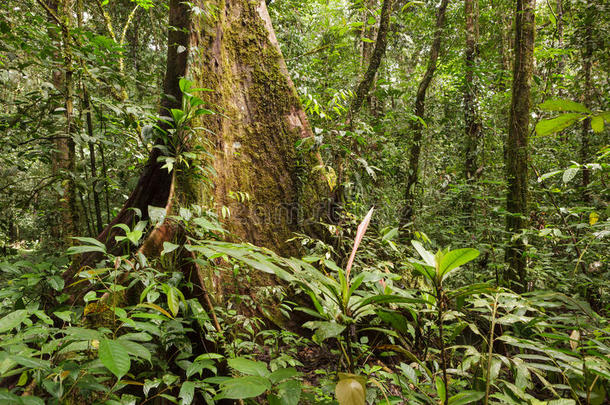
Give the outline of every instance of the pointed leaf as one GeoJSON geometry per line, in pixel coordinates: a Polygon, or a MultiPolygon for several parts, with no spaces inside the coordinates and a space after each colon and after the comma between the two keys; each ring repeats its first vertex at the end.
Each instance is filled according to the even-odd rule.
{"type": "Polygon", "coordinates": [[[355,256],[357,250],[360,244],[368,226],[374,210],[373,206],[366,215],[365,217],[358,227],[352,251],[346,267],[346,278],[349,284],[349,277],[351,269],[355,256]]]}
{"type": "Polygon", "coordinates": [[[103,338],[99,342],[98,353],[101,363],[119,379],[120,379],[130,370],[130,359],[129,354],[120,342],[103,338]]]}
{"type": "Polygon", "coordinates": [[[181,399],[179,404],[182,405],[189,405],[193,401],[194,397],[195,384],[191,381],[187,381],[182,384],[179,394],[179,398],[181,399]]]}
{"type": "Polygon", "coordinates": [[[567,113],[552,119],[542,120],[537,124],[535,129],[538,136],[542,136],[549,135],[554,133],[559,132],[566,128],[570,126],[577,121],[585,117],[581,114],[577,113],[567,113]]]}
{"type": "Polygon", "coordinates": [[[7,315],[0,320],[0,333],[8,331],[19,325],[27,318],[28,314],[28,310],[19,310],[12,312],[7,315]]]}
{"type": "Polygon", "coordinates": [[[427,265],[432,267],[434,268],[436,267],[436,263],[433,254],[426,250],[420,242],[412,239],[411,243],[427,265]]]}
{"type": "Polygon", "coordinates": [[[484,397],[485,393],[478,391],[464,391],[449,398],[449,405],[463,405],[478,401],[484,397]]]}
{"type": "Polygon", "coordinates": [[[439,273],[442,279],[452,270],[474,259],[479,256],[480,252],[478,250],[469,248],[459,249],[451,251],[446,254],[442,256],[439,266],[439,273]]]}
{"type": "Polygon", "coordinates": [[[250,375],[255,375],[263,377],[267,377],[270,373],[267,368],[266,364],[262,362],[250,360],[242,357],[236,357],[238,358],[229,359],[227,362],[230,367],[239,372],[243,374],[250,375]]]}
{"type": "Polygon", "coordinates": [[[214,399],[220,399],[224,398],[231,399],[242,399],[256,397],[262,394],[271,388],[270,382],[265,378],[258,376],[244,376],[246,377],[233,378],[221,384],[222,393],[214,399]]]}
{"type": "Polygon", "coordinates": [[[568,100],[555,99],[557,100],[548,100],[539,105],[539,109],[546,111],[572,111],[586,113],[592,113],[587,107],[580,103],[568,100]]]}

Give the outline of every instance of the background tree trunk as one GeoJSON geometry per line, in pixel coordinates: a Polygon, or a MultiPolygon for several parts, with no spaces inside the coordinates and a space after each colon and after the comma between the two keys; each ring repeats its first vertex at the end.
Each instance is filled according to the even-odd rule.
{"type": "Polygon", "coordinates": [[[478,27],[478,1],[474,0],[464,0],[465,24],[465,34],[466,38],[465,57],[464,100],[465,132],[466,138],[465,165],[465,176],[467,180],[471,180],[475,177],[475,173],[477,169],[477,150],[481,135],[481,123],[478,114],[478,107],[476,97],[477,93],[476,84],[474,80],[474,71],[477,65],[479,28],[478,27]]]}
{"type": "MultiPolygon", "coordinates": [[[[414,216],[415,190],[418,180],[419,162],[423,132],[423,124],[419,119],[415,124],[413,138],[411,145],[405,189],[405,204],[402,215],[400,225],[402,238],[409,239],[411,233],[410,228],[412,224],[414,216]]],[[[415,115],[422,120],[425,114],[425,101],[427,90],[431,82],[437,67],[437,61],[441,46],[442,36],[448,0],[442,0],[437,12],[435,30],[433,42],[430,50],[427,68],[423,77],[419,84],[415,104],[415,115]]]]}
{"type": "MultiPolygon", "coordinates": [[[[392,0],[384,0],[382,6],[381,15],[374,49],[372,54],[366,71],[362,80],[356,90],[355,97],[350,107],[348,115],[348,122],[351,122],[353,116],[358,113],[373,84],[376,75],[387,46],[387,35],[389,27],[390,16],[392,9],[392,0]]],[[[364,53],[363,47],[363,59],[369,56],[364,53]]],[[[363,46],[367,44],[365,42],[363,46]]]]}
{"type": "Polygon", "coordinates": [[[526,287],[526,267],[525,246],[522,238],[513,239],[514,235],[527,228],[529,215],[528,208],[528,149],[530,105],[530,93],[533,69],[533,57],[535,30],[535,0],[517,0],[516,14],[514,62],[511,106],[509,121],[509,130],[505,153],[507,185],[508,186],[506,224],[509,240],[505,256],[505,260],[508,266],[505,275],[505,281],[514,289],[523,291],[526,287]]]}

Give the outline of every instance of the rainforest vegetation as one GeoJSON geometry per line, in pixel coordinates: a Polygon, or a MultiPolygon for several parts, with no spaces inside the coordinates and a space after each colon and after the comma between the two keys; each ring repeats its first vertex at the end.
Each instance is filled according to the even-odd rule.
{"type": "Polygon", "coordinates": [[[603,405],[610,399],[610,136],[610,1],[594,0],[0,0],[0,404],[282,404],[443,404],[603,405]]]}

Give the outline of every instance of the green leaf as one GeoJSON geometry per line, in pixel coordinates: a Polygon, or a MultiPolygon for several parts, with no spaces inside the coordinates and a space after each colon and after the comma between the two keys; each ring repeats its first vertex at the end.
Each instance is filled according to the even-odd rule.
{"type": "Polygon", "coordinates": [[[441,402],[444,403],[446,398],[446,393],[445,386],[443,380],[440,376],[436,376],[435,383],[438,396],[441,402]]]}
{"type": "Polygon", "coordinates": [[[271,388],[271,384],[267,379],[260,376],[246,376],[244,377],[234,378],[224,382],[221,384],[222,392],[214,399],[220,399],[224,398],[231,399],[242,399],[255,397],[260,395],[271,388]]]}
{"type": "Polygon", "coordinates": [[[320,343],[328,338],[332,338],[338,336],[345,330],[346,326],[339,324],[335,322],[317,321],[311,321],[304,324],[303,323],[303,327],[310,329],[315,330],[314,337],[314,341],[320,343]]]}
{"type": "Polygon", "coordinates": [[[106,249],[98,246],[92,245],[80,245],[78,246],[72,246],[68,248],[66,252],[68,255],[72,255],[85,253],[92,252],[97,252],[106,253],[106,249]]]}
{"type": "Polygon", "coordinates": [[[194,398],[195,385],[192,381],[187,381],[182,384],[179,394],[180,401],[180,405],[190,405],[194,398]]]}
{"type": "Polygon", "coordinates": [[[591,112],[587,107],[580,103],[568,100],[555,99],[557,100],[548,100],[539,105],[539,108],[544,111],[572,111],[579,112],[587,114],[591,112]]]}
{"type": "Polygon", "coordinates": [[[251,360],[241,357],[230,359],[227,361],[229,366],[235,370],[243,374],[250,375],[254,375],[263,377],[267,377],[270,374],[265,363],[251,360]]]}
{"type": "Polygon", "coordinates": [[[126,351],[132,355],[146,360],[150,362],[151,360],[151,353],[149,349],[142,345],[138,343],[125,339],[120,339],[120,338],[116,341],[124,347],[126,351]]]}
{"type": "Polygon", "coordinates": [[[537,124],[535,129],[538,136],[544,136],[559,132],[566,128],[570,126],[577,121],[585,117],[579,113],[567,113],[552,119],[542,120],[537,124]]]}
{"type": "Polygon", "coordinates": [[[121,379],[129,370],[131,365],[129,354],[121,343],[113,340],[103,338],[99,340],[98,356],[103,365],[119,379],[121,379]]]}
{"type": "Polygon", "coordinates": [[[357,378],[344,378],[338,382],[335,388],[335,396],[340,405],[365,405],[366,391],[365,387],[357,378]]]}
{"type": "Polygon", "coordinates": [[[479,256],[480,252],[478,250],[469,248],[464,248],[451,251],[444,255],[440,261],[439,266],[439,274],[442,280],[448,275],[450,271],[474,259],[479,256]]]}
{"type": "Polygon", "coordinates": [[[571,167],[565,170],[562,178],[563,182],[567,184],[568,183],[575,177],[579,170],[579,168],[575,168],[571,167]]]}
{"type": "Polygon", "coordinates": [[[168,307],[172,313],[173,317],[174,317],[178,314],[179,308],[179,294],[177,294],[176,289],[176,288],[172,286],[168,289],[167,294],[167,301],[168,307]]]}
{"type": "Polygon", "coordinates": [[[287,368],[281,368],[271,373],[268,377],[272,384],[276,384],[284,380],[296,377],[302,374],[295,369],[296,368],[291,367],[287,368]]]}
{"type": "Polygon", "coordinates": [[[411,242],[414,247],[428,266],[435,267],[436,265],[434,257],[434,255],[425,249],[419,241],[413,240],[411,242]]]}
{"type": "Polygon", "coordinates": [[[485,393],[478,391],[464,391],[449,398],[448,405],[463,405],[478,401],[484,397],[485,393]]]}
{"type": "Polygon", "coordinates": [[[173,251],[177,249],[180,245],[175,244],[165,241],[167,242],[163,242],[163,251],[161,252],[161,256],[162,256],[173,251]]]}
{"type": "Polygon", "coordinates": [[[278,385],[277,390],[278,388],[279,405],[298,405],[301,395],[301,382],[294,380],[288,380],[278,385]]]}
{"type": "Polygon", "coordinates": [[[8,331],[16,327],[22,323],[26,319],[28,315],[28,310],[18,310],[13,312],[12,312],[7,315],[0,320],[0,333],[8,331]]]}
{"type": "Polygon", "coordinates": [[[591,119],[591,127],[594,132],[599,133],[603,131],[604,129],[604,118],[600,115],[596,115],[598,116],[593,116],[591,119]]]}

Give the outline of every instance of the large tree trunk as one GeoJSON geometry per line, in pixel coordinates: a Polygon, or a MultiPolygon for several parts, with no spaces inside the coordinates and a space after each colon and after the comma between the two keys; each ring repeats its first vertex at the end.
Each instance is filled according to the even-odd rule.
{"type": "MultiPolygon", "coordinates": [[[[414,217],[415,189],[418,181],[419,161],[423,132],[423,125],[419,119],[415,124],[413,138],[411,145],[405,189],[405,205],[403,209],[400,226],[402,238],[409,238],[411,234],[410,228],[412,225],[414,217]]],[[[437,60],[440,52],[442,36],[448,0],[442,0],[437,12],[435,30],[433,42],[430,50],[427,68],[422,79],[419,84],[415,102],[415,115],[423,120],[425,113],[425,100],[428,88],[434,76],[437,66],[437,60]]]]}
{"type": "MultiPolygon", "coordinates": [[[[179,84],[180,77],[189,77],[197,87],[212,90],[199,94],[217,114],[203,116],[195,126],[204,128],[182,148],[194,150],[197,145],[212,145],[213,163],[216,173],[211,191],[186,171],[174,169],[170,174],[159,161],[160,149],[153,149],[137,185],[119,214],[98,237],[116,254],[121,248],[114,245],[114,237],[121,231],[113,225],[120,223],[133,225],[135,212],[132,208],[139,208],[144,220],[148,219],[148,206],[165,207],[169,213],[176,212],[176,206],[206,205],[212,196],[220,213],[223,206],[229,207],[231,215],[224,223],[235,239],[269,248],[282,255],[299,254],[298,246],[287,242],[306,220],[314,220],[301,205],[302,201],[317,201],[318,183],[310,187],[306,179],[309,156],[301,156],[296,149],[296,142],[312,135],[294,86],[290,78],[274,33],[264,0],[215,0],[213,5],[201,1],[196,4],[204,10],[214,5],[213,16],[191,16],[190,7],[180,0],[171,0],[167,63],[163,93],[172,96],[162,99],[161,115],[167,115],[167,109],[182,107],[182,99],[179,84]],[[245,193],[250,197],[244,201],[231,199],[232,193],[245,193]]],[[[175,227],[168,223],[154,229],[144,243],[144,253],[157,254],[162,248],[162,243],[174,237],[175,227]]],[[[76,265],[64,275],[68,282],[75,277],[76,265]]]]}
{"type": "Polygon", "coordinates": [[[509,239],[505,257],[508,267],[505,274],[505,281],[516,290],[525,290],[526,268],[525,245],[521,238],[512,237],[527,228],[529,215],[528,208],[528,148],[530,105],[530,93],[533,68],[533,57],[535,30],[535,0],[517,0],[515,43],[511,109],[509,120],[509,132],[505,151],[507,184],[508,182],[506,225],[509,239]]]}

